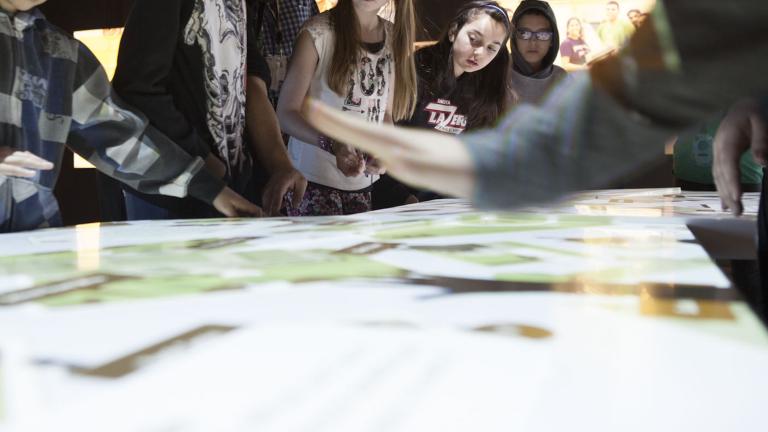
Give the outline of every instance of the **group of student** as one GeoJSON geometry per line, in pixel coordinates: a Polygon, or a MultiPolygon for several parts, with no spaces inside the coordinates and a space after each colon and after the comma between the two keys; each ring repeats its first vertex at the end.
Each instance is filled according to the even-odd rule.
{"type": "Polygon", "coordinates": [[[478,207],[506,209],[554,200],[571,191],[605,187],[658,158],[668,138],[715,118],[720,123],[710,140],[711,174],[724,207],[738,216],[744,210],[741,203],[744,153],[762,168],[762,192],[757,224],[758,240],[757,256],[763,285],[746,287],[745,296],[758,314],[768,323],[768,178],[765,174],[768,161],[768,37],[763,24],[768,18],[768,3],[745,0],[732,0],[726,9],[719,0],[658,1],[650,17],[631,38],[627,47],[617,54],[594,63],[588,73],[578,71],[555,85],[540,104],[520,104],[506,113],[495,127],[456,136],[385,126],[373,126],[341,114],[316,101],[308,102],[307,120],[324,133],[376,155],[393,175],[413,185],[471,199],[478,207]],[[735,42],[725,46],[722,40],[735,42]],[[721,30],[713,34],[713,26],[721,30]]]}
{"type": "Polygon", "coordinates": [[[337,215],[369,211],[375,206],[397,205],[436,196],[426,191],[409,188],[388,177],[378,159],[323,134],[306,121],[303,106],[308,97],[374,124],[400,124],[452,134],[492,126],[515,102],[539,102],[550,86],[567,74],[554,64],[560,41],[553,11],[545,1],[524,0],[512,16],[495,1],[470,1],[461,7],[437,43],[414,53],[416,22],[413,0],[340,0],[333,9],[320,14],[314,1],[137,0],[125,25],[112,87],[91,52],[50,23],[36,7],[42,0],[0,0],[0,51],[4,60],[0,89],[0,232],[25,230],[62,224],[53,192],[65,144],[107,174],[128,186],[120,193],[128,219],[160,219],[247,215],[337,215]],[[394,6],[393,23],[380,16],[387,2],[394,6]]]}
{"type": "MultiPolygon", "coordinates": [[[[333,10],[307,19],[298,35],[274,113],[269,97],[273,79],[281,80],[286,51],[269,53],[266,60],[248,45],[248,19],[245,1],[199,0],[137,0],[122,41],[114,94],[100,65],[88,50],[50,23],[34,7],[46,0],[0,0],[0,233],[62,224],[53,191],[65,144],[104,172],[130,186],[125,203],[138,218],[159,210],[159,217],[187,217],[219,213],[229,216],[263,214],[251,201],[260,200],[269,214],[346,214],[372,208],[371,188],[386,169],[421,190],[470,198],[481,207],[507,208],[554,199],[571,190],[602,187],[657,157],[669,137],[724,112],[718,128],[710,130],[713,178],[725,207],[740,213],[742,154],[750,148],[760,167],[768,163],[768,41],[763,24],[768,18],[768,3],[733,0],[727,9],[717,0],[658,2],[648,22],[639,28],[626,49],[594,64],[588,73],[576,73],[556,83],[557,27],[548,4],[537,0],[524,0],[512,17],[494,1],[470,1],[460,9],[437,44],[413,54],[415,22],[412,0],[397,0],[394,24],[378,17],[385,0],[340,0],[333,10]],[[271,176],[261,195],[253,185],[253,153],[271,176]],[[181,198],[173,204],[153,200],[156,195],[181,198]],[[280,130],[290,135],[287,152],[280,130]],[[403,123],[415,128],[394,127],[386,123],[403,123]]],[[[759,251],[763,288],[752,295],[759,314],[768,319],[768,200],[764,175],[759,223],[759,251]]],[[[412,188],[401,199],[414,200],[412,188]]],[[[393,180],[383,193],[399,186],[393,180]]]]}

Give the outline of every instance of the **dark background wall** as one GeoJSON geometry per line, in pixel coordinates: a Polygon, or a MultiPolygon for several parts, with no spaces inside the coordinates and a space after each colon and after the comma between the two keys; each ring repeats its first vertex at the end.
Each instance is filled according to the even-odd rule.
{"type": "Polygon", "coordinates": [[[454,15],[460,5],[467,2],[469,0],[415,0],[416,10],[421,23],[421,30],[418,36],[418,40],[435,40],[441,35],[444,28],[454,15]]]}
{"type": "Polygon", "coordinates": [[[50,21],[68,31],[103,28],[118,27],[123,26],[134,0],[49,0],[39,8],[44,12],[50,21]]]}

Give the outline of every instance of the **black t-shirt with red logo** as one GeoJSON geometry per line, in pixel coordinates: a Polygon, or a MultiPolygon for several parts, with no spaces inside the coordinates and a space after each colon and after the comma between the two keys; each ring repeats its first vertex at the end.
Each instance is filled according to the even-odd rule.
{"type": "Polygon", "coordinates": [[[459,134],[463,132],[467,129],[467,117],[458,105],[454,103],[451,99],[435,97],[428,97],[420,100],[415,112],[410,121],[403,123],[410,126],[434,129],[441,132],[453,134],[459,134]]]}
{"type": "Polygon", "coordinates": [[[436,54],[431,46],[417,52],[415,56],[419,85],[418,103],[412,118],[398,123],[401,125],[422,128],[433,129],[441,132],[453,134],[460,134],[469,128],[467,112],[467,98],[463,96],[465,90],[462,85],[461,76],[456,82],[456,86],[446,94],[440,94],[430,86],[434,78],[434,74],[430,67],[428,59],[436,54]]]}

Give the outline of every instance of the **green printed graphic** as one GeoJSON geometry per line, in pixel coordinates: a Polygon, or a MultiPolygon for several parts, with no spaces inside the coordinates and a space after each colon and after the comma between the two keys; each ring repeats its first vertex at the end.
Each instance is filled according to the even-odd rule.
{"type": "Polygon", "coordinates": [[[556,218],[551,218],[545,215],[527,214],[510,214],[490,215],[470,214],[461,217],[457,220],[441,219],[404,224],[404,226],[381,230],[376,233],[376,238],[385,241],[392,241],[416,238],[428,238],[437,237],[511,233],[518,232],[529,232],[545,230],[583,228],[605,225],[610,219],[602,217],[588,217],[576,215],[562,215],[556,218]]]}

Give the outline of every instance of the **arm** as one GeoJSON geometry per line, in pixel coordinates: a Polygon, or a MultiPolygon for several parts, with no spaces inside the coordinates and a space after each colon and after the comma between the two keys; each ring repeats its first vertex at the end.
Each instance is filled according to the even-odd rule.
{"type": "Polygon", "coordinates": [[[298,207],[303,197],[307,184],[306,180],[292,165],[287,154],[279,126],[277,117],[269,100],[266,83],[260,78],[249,74],[247,83],[246,114],[246,119],[248,138],[256,157],[267,170],[270,176],[263,193],[262,203],[268,214],[275,216],[279,215],[283,197],[289,190],[293,191],[294,206],[298,207]]]}
{"type": "Polygon", "coordinates": [[[72,121],[67,143],[72,150],[84,157],[101,171],[141,192],[179,197],[192,196],[212,205],[227,216],[234,216],[242,214],[260,215],[260,209],[225,187],[222,181],[214,177],[203,168],[203,161],[198,157],[190,156],[165,136],[149,126],[145,117],[123,105],[113,97],[106,75],[96,59],[84,46],[80,45],[78,62],[75,74],[73,93],[72,121]]]}
{"type": "MultiPolygon", "coordinates": [[[[365,172],[368,174],[375,174],[382,175],[386,173],[386,169],[381,160],[370,155],[366,160],[365,172]]],[[[393,79],[388,90],[388,101],[384,117],[384,124],[394,126],[394,123],[392,115],[392,106],[394,102],[396,84],[393,79]]]]}
{"type": "Polygon", "coordinates": [[[302,105],[309,91],[311,81],[318,66],[319,56],[311,37],[307,31],[302,31],[298,38],[285,81],[283,85],[279,99],[277,113],[280,122],[280,126],[285,133],[309,144],[318,145],[319,132],[305,120],[301,112],[302,105]]]}
{"type": "Polygon", "coordinates": [[[310,122],[322,132],[340,141],[355,143],[355,146],[372,153],[386,166],[390,174],[413,186],[435,191],[445,195],[469,198],[474,187],[474,167],[468,151],[459,139],[452,135],[412,128],[400,128],[389,125],[376,125],[332,109],[316,101],[308,101],[305,110],[305,114],[310,122]]]}

